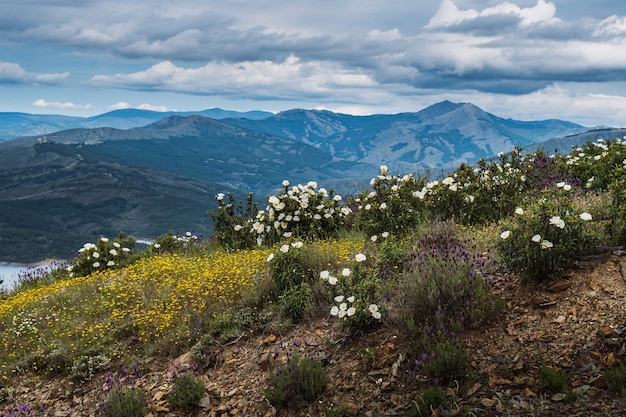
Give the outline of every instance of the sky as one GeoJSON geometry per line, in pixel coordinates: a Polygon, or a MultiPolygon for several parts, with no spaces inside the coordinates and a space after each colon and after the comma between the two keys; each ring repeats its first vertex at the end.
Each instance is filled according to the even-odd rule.
{"type": "Polygon", "coordinates": [[[522,120],[562,119],[588,126],[626,127],[626,2],[622,0],[428,0],[176,0],[3,0],[0,18],[0,111],[91,116],[122,108],[140,108],[161,111],[191,111],[217,107],[230,110],[262,110],[276,112],[295,108],[322,109],[357,115],[415,112],[441,101],[470,102],[497,116],[522,120]]]}

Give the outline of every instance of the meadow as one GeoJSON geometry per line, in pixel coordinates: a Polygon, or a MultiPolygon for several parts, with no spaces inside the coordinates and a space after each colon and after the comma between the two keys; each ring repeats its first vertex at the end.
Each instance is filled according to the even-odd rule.
{"type": "MultiPolygon", "coordinates": [[[[444,406],[440,388],[467,377],[470,370],[461,335],[484,325],[505,308],[501,295],[493,291],[492,280],[497,270],[519,275],[529,287],[545,281],[583,257],[626,243],[626,140],[614,139],[588,143],[567,153],[538,152],[527,155],[520,149],[494,159],[460,167],[454,173],[439,179],[393,174],[383,165],[368,189],[354,196],[342,196],[313,182],[292,185],[284,179],[282,193],[266,197],[267,204],[260,208],[252,195],[245,201],[236,202],[232,195],[217,194],[218,209],[209,214],[214,222],[214,236],[205,242],[192,233],[164,234],[146,249],[138,250],[134,238],[123,233],[85,244],[67,264],[53,272],[21,279],[13,289],[0,295],[0,402],[10,400],[13,381],[26,375],[87,381],[110,369],[112,362],[131,364],[151,356],[175,357],[189,350],[199,358],[211,343],[226,343],[248,334],[286,331],[290,325],[321,317],[341,322],[347,335],[364,336],[376,329],[393,326],[414,337],[410,370],[438,383],[426,396],[430,406],[444,406]]],[[[271,375],[266,398],[278,408],[299,407],[320,395],[326,384],[313,383],[295,400],[279,393],[324,379],[323,371],[297,357],[281,371],[271,375]]],[[[418,406],[413,415],[422,415],[418,406]]]]}

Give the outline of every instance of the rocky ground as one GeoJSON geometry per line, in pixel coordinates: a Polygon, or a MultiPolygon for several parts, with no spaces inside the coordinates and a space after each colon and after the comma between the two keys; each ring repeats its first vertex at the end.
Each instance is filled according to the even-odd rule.
{"type": "MultiPolygon", "coordinates": [[[[466,344],[471,356],[471,373],[465,382],[452,384],[447,390],[451,405],[447,410],[433,410],[433,416],[607,416],[626,415],[626,403],[620,395],[609,390],[604,378],[604,371],[626,357],[626,255],[616,250],[597,260],[579,264],[554,280],[544,284],[523,285],[514,277],[503,275],[496,280],[496,288],[507,300],[507,309],[498,317],[493,317],[491,325],[467,335],[466,344]],[[568,389],[562,393],[550,393],[539,381],[539,369],[543,364],[562,369],[568,373],[568,389]]],[[[148,392],[149,416],[322,416],[331,408],[342,405],[355,416],[405,415],[422,389],[433,384],[415,372],[408,358],[411,342],[402,330],[386,326],[359,338],[349,337],[334,317],[305,322],[281,334],[259,334],[247,335],[207,353],[207,361],[197,370],[207,385],[205,396],[195,410],[184,413],[169,410],[165,396],[170,389],[172,373],[194,366],[188,353],[175,360],[151,357],[136,370],[117,371],[113,376],[127,384],[138,384],[148,392]],[[304,410],[276,410],[265,401],[263,391],[267,386],[268,371],[293,351],[305,352],[324,360],[331,379],[327,392],[304,410]]],[[[40,402],[50,416],[102,416],[100,404],[106,396],[109,385],[106,375],[101,375],[86,384],[76,384],[61,380],[45,380],[27,375],[13,382],[15,390],[14,400],[0,404],[3,415],[14,405],[40,402]]]]}

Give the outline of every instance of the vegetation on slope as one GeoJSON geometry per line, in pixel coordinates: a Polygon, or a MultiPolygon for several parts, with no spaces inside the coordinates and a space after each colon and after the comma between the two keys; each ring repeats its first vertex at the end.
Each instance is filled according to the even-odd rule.
{"type": "MultiPolygon", "coordinates": [[[[476,167],[462,166],[453,175],[439,180],[390,175],[385,166],[371,182],[371,189],[348,199],[313,183],[293,185],[283,181],[284,192],[267,198],[268,205],[261,210],[251,201],[237,205],[231,196],[217,194],[218,209],[212,213],[216,235],[210,242],[193,235],[164,235],[141,254],[135,249],[133,239],[123,235],[86,244],[69,265],[45,276],[26,279],[0,299],[0,331],[3,337],[0,352],[0,400],[12,401],[14,381],[27,375],[68,378],[85,383],[121,363],[128,368],[150,356],[175,357],[187,351],[200,369],[214,363],[212,348],[251,334],[282,333],[292,324],[324,316],[342,323],[346,335],[366,337],[373,331],[393,327],[410,336],[411,346],[402,371],[413,381],[428,381],[432,386],[422,392],[409,413],[428,416],[427,410],[447,407],[445,387],[474,380],[463,337],[497,317],[504,307],[502,295],[495,292],[492,283],[495,271],[505,269],[522,276],[530,287],[571,265],[575,260],[600,248],[626,244],[626,143],[619,139],[589,143],[567,155],[547,155],[541,152],[523,158],[517,151],[491,162],[481,161],[476,167]]],[[[271,372],[265,396],[277,408],[301,408],[322,396],[330,383],[320,356],[275,355],[279,362],[271,372]]],[[[137,401],[137,409],[142,410],[141,394],[118,391],[127,386],[114,389],[116,403],[137,401]]],[[[191,395],[200,385],[188,378],[185,383],[191,395]]],[[[328,403],[328,415],[344,415],[340,409],[328,403]]],[[[542,370],[545,380],[552,380],[550,370],[542,370]]],[[[105,410],[111,398],[101,401],[105,410]]]]}

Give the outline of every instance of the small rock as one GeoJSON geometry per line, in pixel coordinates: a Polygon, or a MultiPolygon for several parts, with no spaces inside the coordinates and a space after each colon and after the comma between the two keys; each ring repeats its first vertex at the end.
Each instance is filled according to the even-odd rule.
{"type": "Polygon", "coordinates": [[[610,327],[606,326],[604,326],[600,328],[597,333],[598,337],[603,338],[611,337],[615,335],[615,334],[614,330],[610,327]]]}
{"type": "Polygon", "coordinates": [[[566,319],[566,317],[562,315],[560,315],[553,321],[559,324],[562,324],[566,319]]]}
{"type": "Polygon", "coordinates": [[[273,366],[274,360],[273,355],[269,352],[265,352],[260,355],[260,356],[257,362],[258,365],[262,371],[266,371],[272,368],[273,366]]]}
{"type": "Polygon", "coordinates": [[[496,406],[498,403],[498,401],[494,399],[485,398],[480,401],[480,403],[485,407],[486,407],[490,408],[496,406]]]}
{"type": "Polygon", "coordinates": [[[549,288],[548,286],[548,291],[555,293],[561,292],[570,287],[569,283],[565,281],[560,281],[554,284],[552,284],[549,288]]]}
{"type": "Polygon", "coordinates": [[[198,405],[199,407],[204,408],[209,408],[210,406],[210,396],[207,394],[205,394],[201,399],[198,405]]]}

